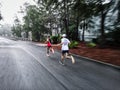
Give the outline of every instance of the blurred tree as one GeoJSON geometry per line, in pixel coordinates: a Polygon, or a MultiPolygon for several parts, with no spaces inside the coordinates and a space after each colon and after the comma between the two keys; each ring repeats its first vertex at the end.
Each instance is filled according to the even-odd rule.
{"type": "Polygon", "coordinates": [[[113,5],[113,0],[111,0],[107,3],[104,3],[104,0],[99,0],[97,4],[96,2],[97,8],[97,12],[99,13],[101,17],[101,21],[100,26],[101,24],[100,32],[101,34],[99,39],[100,47],[103,48],[105,44],[105,21],[108,13],[111,8],[112,3],[113,5]]]}
{"type": "Polygon", "coordinates": [[[41,41],[40,40],[43,36],[44,33],[47,32],[47,28],[45,26],[45,19],[46,19],[45,15],[46,15],[41,6],[41,8],[39,7],[34,6],[36,5],[28,5],[30,6],[26,7],[26,16],[24,18],[24,22],[25,22],[24,26],[24,30],[25,30],[29,31],[27,32],[32,31],[33,39],[33,40],[37,41],[41,41]]]}
{"type": "MultiPolygon", "coordinates": [[[[54,26],[57,26],[57,30],[59,26],[62,30],[64,32],[68,35],[67,36],[75,40],[78,40],[78,31],[81,26],[83,31],[82,38],[83,36],[82,40],[84,41],[84,34],[85,30],[88,30],[88,27],[93,27],[92,24],[93,24],[92,20],[91,20],[93,16],[101,16],[100,30],[101,32],[101,42],[104,42],[105,24],[106,19],[107,15],[107,14],[111,8],[112,2],[114,0],[111,0],[107,3],[105,3],[105,0],[33,0],[37,3],[36,8],[37,6],[37,11],[39,15],[37,16],[41,16],[36,20],[42,20],[42,22],[39,22],[39,25],[43,24],[41,25],[48,28],[46,29],[50,29],[45,31],[50,31],[55,28],[54,26]],[[43,19],[40,19],[41,18],[43,19]]],[[[33,21],[35,20],[31,20],[30,22],[33,21]]],[[[52,34],[50,32],[48,33],[52,34]]],[[[34,26],[33,23],[32,25],[34,26]]],[[[35,19],[35,17],[33,18],[35,19]]]]}
{"type": "Polygon", "coordinates": [[[118,0],[118,2],[116,6],[113,11],[113,13],[117,10],[118,11],[117,15],[117,19],[115,23],[114,22],[115,27],[119,28],[118,27],[120,28],[120,0],[118,0]]]}
{"type": "Polygon", "coordinates": [[[21,37],[22,27],[20,23],[20,21],[17,16],[16,16],[14,21],[15,25],[13,25],[12,30],[13,35],[19,37],[21,37]]]}
{"type": "Polygon", "coordinates": [[[91,22],[92,15],[93,17],[96,13],[96,4],[95,0],[75,0],[74,2],[76,3],[74,4],[72,10],[73,10],[74,20],[76,21],[73,21],[77,24],[75,24],[76,26],[75,30],[76,34],[75,32],[76,39],[77,41],[78,35],[78,31],[80,27],[81,27],[83,31],[82,32],[82,41],[84,41],[84,37],[85,31],[89,28],[87,27],[91,27],[92,23],[91,25],[92,20],[91,22]]]}
{"type": "MultiPolygon", "coordinates": [[[[2,20],[2,15],[0,11],[0,20],[2,20]]],[[[0,2],[0,9],[2,5],[1,4],[0,2]]]]}
{"type": "Polygon", "coordinates": [[[0,13],[0,20],[2,20],[2,15],[0,13]]]}
{"type": "Polygon", "coordinates": [[[71,5],[72,0],[59,0],[61,1],[57,0],[49,0],[48,3],[48,8],[49,6],[53,6],[53,7],[57,12],[58,14],[59,12],[60,18],[61,19],[59,19],[63,27],[63,31],[65,28],[65,32],[69,39],[69,22],[70,16],[69,18],[71,5]],[[58,10],[57,11],[57,9],[58,9],[58,10]],[[63,23],[62,24],[62,22],[63,22],[63,23]]]}

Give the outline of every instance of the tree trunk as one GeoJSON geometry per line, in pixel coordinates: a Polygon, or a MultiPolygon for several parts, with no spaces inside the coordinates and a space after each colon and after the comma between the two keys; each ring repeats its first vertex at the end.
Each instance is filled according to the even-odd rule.
{"type": "Polygon", "coordinates": [[[84,38],[85,34],[85,28],[83,28],[82,37],[82,42],[86,41],[85,40],[84,38]]]}
{"type": "Polygon", "coordinates": [[[75,40],[79,41],[78,34],[79,21],[79,17],[77,17],[77,19],[75,31],[75,40]]]}
{"type": "Polygon", "coordinates": [[[68,23],[67,19],[65,18],[64,20],[66,33],[66,34],[69,39],[69,34],[68,23]]]}
{"type": "Polygon", "coordinates": [[[85,24],[86,23],[84,19],[83,27],[82,38],[82,42],[86,41],[85,40],[84,36],[85,38],[85,29],[86,31],[85,27],[86,29],[85,24]]]}
{"type": "Polygon", "coordinates": [[[68,17],[68,4],[67,6],[68,0],[67,1],[65,0],[64,3],[64,13],[65,15],[64,20],[66,33],[66,34],[69,39],[69,31],[68,24],[69,26],[68,22],[69,24],[68,17]]]}
{"type": "Polygon", "coordinates": [[[99,42],[100,44],[100,48],[104,48],[105,44],[105,33],[104,26],[106,14],[105,12],[104,14],[102,9],[101,14],[101,27],[100,31],[101,33],[99,42]]]}

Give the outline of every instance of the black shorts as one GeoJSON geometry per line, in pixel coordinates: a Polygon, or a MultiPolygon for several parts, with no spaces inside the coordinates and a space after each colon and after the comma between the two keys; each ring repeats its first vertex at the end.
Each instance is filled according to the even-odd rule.
{"type": "Polygon", "coordinates": [[[46,46],[49,47],[53,47],[51,46],[46,46]]]}
{"type": "Polygon", "coordinates": [[[62,55],[66,54],[64,53],[69,53],[69,50],[62,50],[62,55]]]}

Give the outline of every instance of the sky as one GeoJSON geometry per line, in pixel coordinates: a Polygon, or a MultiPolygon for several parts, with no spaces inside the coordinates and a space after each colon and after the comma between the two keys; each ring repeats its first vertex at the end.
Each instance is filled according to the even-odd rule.
{"type": "Polygon", "coordinates": [[[20,18],[21,19],[23,15],[23,14],[17,12],[20,11],[20,6],[24,6],[23,5],[26,1],[31,4],[34,4],[33,0],[0,0],[1,6],[0,7],[0,11],[2,15],[3,19],[3,20],[0,21],[0,24],[11,24],[11,26],[14,22],[14,18],[17,14],[18,18],[20,18]]]}

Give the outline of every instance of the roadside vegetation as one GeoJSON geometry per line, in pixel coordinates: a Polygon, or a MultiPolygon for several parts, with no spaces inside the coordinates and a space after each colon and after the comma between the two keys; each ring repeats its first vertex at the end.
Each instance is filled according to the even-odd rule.
{"type": "Polygon", "coordinates": [[[53,38],[53,43],[59,43],[60,41],[60,34],[62,33],[66,33],[68,38],[72,41],[72,43],[70,47],[75,47],[80,41],[84,42],[85,40],[85,31],[93,30],[96,25],[96,21],[93,21],[93,17],[97,17],[100,21],[99,20],[98,30],[96,30],[96,33],[98,33],[98,37],[93,39],[89,44],[87,43],[88,46],[93,47],[97,45],[95,44],[99,44],[100,48],[104,48],[106,44],[110,45],[114,45],[116,46],[120,45],[120,1],[118,0],[118,4],[116,5],[114,9],[112,9],[113,5],[115,4],[115,0],[109,0],[109,2],[105,3],[103,2],[106,0],[35,0],[36,4],[37,5],[30,5],[29,3],[25,3],[23,7],[21,7],[21,14],[24,14],[24,19],[23,17],[24,24],[21,24],[20,20],[16,17],[14,21],[15,21],[15,23],[12,28],[13,34],[18,37],[21,37],[21,32],[25,32],[26,34],[26,38],[28,38],[28,33],[31,32],[32,32],[32,40],[35,41],[44,41],[47,35],[51,35],[52,40],[53,38]],[[112,23],[108,25],[105,23],[111,20],[112,20],[109,15],[106,14],[110,13],[108,12],[115,13],[116,9],[118,12],[118,14],[116,14],[116,20],[112,23]],[[79,32],[78,34],[79,29],[82,29],[82,34],[80,39],[79,34],[79,32]],[[52,33],[54,30],[55,35],[53,36],[52,37],[52,33]],[[106,32],[107,30],[107,34],[106,32]]]}

